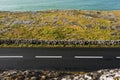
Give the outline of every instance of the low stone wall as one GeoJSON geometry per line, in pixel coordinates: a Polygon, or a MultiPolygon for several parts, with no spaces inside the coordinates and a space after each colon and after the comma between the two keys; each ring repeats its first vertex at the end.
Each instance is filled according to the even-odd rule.
{"type": "Polygon", "coordinates": [[[42,45],[40,44],[51,45],[120,45],[120,40],[74,40],[76,41],[68,40],[41,40],[27,39],[10,39],[6,40],[0,40],[0,44],[38,44],[42,45]]]}

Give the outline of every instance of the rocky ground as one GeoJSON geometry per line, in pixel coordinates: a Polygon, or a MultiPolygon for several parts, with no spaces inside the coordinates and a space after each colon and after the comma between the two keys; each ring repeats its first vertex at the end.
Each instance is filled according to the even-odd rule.
{"type": "MultiPolygon", "coordinates": [[[[119,40],[120,38],[120,10],[112,11],[100,11],[74,10],[48,10],[50,11],[45,11],[27,12],[0,12],[0,40],[7,40],[7,42],[12,42],[9,40],[16,40],[18,43],[19,41],[18,40],[32,40],[30,39],[37,40],[64,40],[68,41],[70,40],[74,41],[79,40],[119,40]]],[[[102,46],[96,45],[92,45],[94,46],[88,45],[90,46],[82,45],[77,45],[71,44],[67,46],[61,45],[54,45],[56,46],[50,45],[31,44],[26,43],[22,44],[9,44],[1,42],[0,43],[0,47],[106,47],[106,45],[100,45],[102,46]]],[[[119,45],[113,45],[111,46],[107,46],[110,47],[119,47],[119,45]]]]}
{"type": "Polygon", "coordinates": [[[105,70],[100,70],[92,72],[75,72],[59,71],[55,71],[39,70],[1,70],[0,73],[0,80],[120,80],[120,69],[110,69],[112,70],[108,69],[103,69],[105,70]]]}
{"type": "Polygon", "coordinates": [[[47,11],[29,12],[0,12],[0,39],[28,39],[47,40],[118,40],[120,35],[120,11],[91,11],[73,10],[64,10],[66,11],[58,10],[50,10],[52,11],[47,11]]]}

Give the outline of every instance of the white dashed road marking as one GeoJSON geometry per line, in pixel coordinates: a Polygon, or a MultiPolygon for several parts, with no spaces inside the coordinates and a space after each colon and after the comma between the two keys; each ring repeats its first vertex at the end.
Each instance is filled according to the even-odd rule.
{"type": "Polygon", "coordinates": [[[103,58],[103,56],[74,56],[74,58],[103,58]]]}
{"type": "Polygon", "coordinates": [[[23,58],[23,56],[0,56],[0,58],[23,58]]]}
{"type": "Polygon", "coordinates": [[[115,57],[118,59],[120,59],[120,56],[115,57]]]}
{"type": "Polygon", "coordinates": [[[62,56],[35,56],[35,58],[62,58],[62,56]]]}
{"type": "MultiPolygon", "coordinates": [[[[101,58],[102,60],[103,56],[74,56],[74,58],[78,59],[76,58],[80,59],[78,58],[83,59],[100,59],[101,58]]],[[[45,59],[50,58],[62,58],[62,56],[35,56],[35,58],[47,58],[45,59]]],[[[23,56],[0,56],[0,58],[23,58],[23,56]]],[[[117,59],[120,59],[120,56],[116,56],[117,59]]]]}

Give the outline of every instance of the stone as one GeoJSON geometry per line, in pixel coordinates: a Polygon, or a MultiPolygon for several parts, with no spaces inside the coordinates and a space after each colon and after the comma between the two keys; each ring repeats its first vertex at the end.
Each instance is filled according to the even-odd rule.
{"type": "Polygon", "coordinates": [[[41,80],[46,80],[46,76],[44,74],[42,77],[41,75],[41,80]]]}
{"type": "Polygon", "coordinates": [[[85,26],[89,29],[93,28],[92,27],[92,25],[90,24],[85,26]]]}
{"type": "Polygon", "coordinates": [[[108,28],[105,26],[102,26],[99,28],[104,30],[108,28]]]}
{"type": "Polygon", "coordinates": [[[34,76],[30,78],[32,79],[30,80],[34,80],[38,79],[34,76]]]}

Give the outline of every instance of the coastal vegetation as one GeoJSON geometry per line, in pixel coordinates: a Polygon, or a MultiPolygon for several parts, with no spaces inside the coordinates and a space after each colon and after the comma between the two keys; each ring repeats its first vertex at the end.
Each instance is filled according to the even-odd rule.
{"type": "MultiPolygon", "coordinates": [[[[0,12],[0,40],[12,40],[17,39],[15,40],[25,39],[30,40],[28,39],[39,40],[63,40],[67,41],[72,40],[70,41],[89,40],[120,40],[120,11],[92,11],[74,10],[51,10],[49,11],[45,11],[27,12],[0,12]]],[[[28,44],[4,44],[0,43],[1,44],[0,47],[41,47],[45,46],[52,47],[53,45],[52,46],[48,45],[28,44]]],[[[58,47],[64,46],[62,44],[60,45],[54,45],[58,47]]],[[[79,47],[83,47],[86,45],[77,45],[79,47]]],[[[94,47],[99,47],[101,46],[93,45],[91,46],[94,47]]],[[[74,47],[75,45],[68,45],[68,47],[70,46],[74,47]]],[[[90,45],[85,46],[88,47],[90,47],[90,45]]],[[[105,45],[101,45],[105,47],[107,46],[105,45]]],[[[117,45],[112,45],[112,47],[113,47],[117,45]]],[[[116,46],[118,47],[120,46],[118,45],[116,46]]]]}

